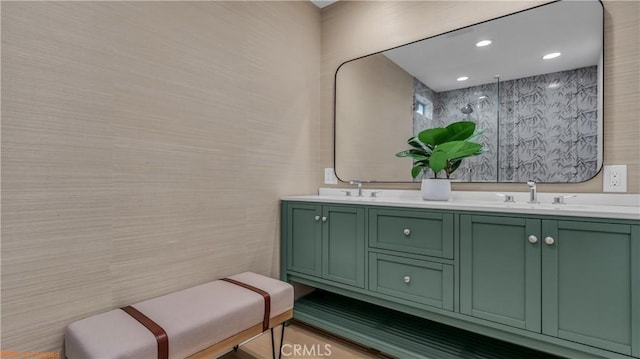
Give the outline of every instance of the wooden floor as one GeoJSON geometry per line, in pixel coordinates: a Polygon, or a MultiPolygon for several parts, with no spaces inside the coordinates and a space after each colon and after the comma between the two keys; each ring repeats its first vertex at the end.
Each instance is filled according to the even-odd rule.
{"type": "MultiPolygon", "coordinates": [[[[369,359],[392,358],[372,350],[368,350],[355,344],[342,339],[331,336],[323,332],[316,330],[301,323],[295,322],[286,328],[283,349],[282,359],[325,359],[330,358],[339,359],[358,358],[369,359]],[[297,354],[295,351],[297,347],[297,354]]],[[[241,346],[238,351],[229,353],[221,357],[223,359],[267,359],[272,357],[271,352],[271,338],[269,332],[265,332],[263,335],[241,346]]],[[[275,336],[276,346],[278,345],[280,337],[280,327],[275,329],[275,336]]]]}

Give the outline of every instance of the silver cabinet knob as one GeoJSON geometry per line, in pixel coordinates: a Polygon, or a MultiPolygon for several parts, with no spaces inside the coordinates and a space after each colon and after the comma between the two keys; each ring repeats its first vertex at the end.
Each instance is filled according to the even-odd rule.
{"type": "Polygon", "coordinates": [[[403,233],[405,236],[409,236],[411,234],[411,230],[407,228],[406,227],[403,231],[403,233]]]}
{"type": "Polygon", "coordinates": [[[327,217],[325,216],[323,216],[321,220],[323,221],[321,222],[326,222],[327,221],[327,217]]]}
{"type": "Polygon", "coordinates": [[[546,237],[544,240],[544,242],[548,245],[553,245],[555,241],[554,238],[550,237],[546,237]]]}
{"type": "Polygon", "coordinates": [[[403,278],[405,283],[408,284],[411,282],[411,277],[409,276],[404,276],[404,278],[403,278]]]}
{"type": "Polygon", "coordinates": [[[316,215],[314,219],[316,220],[314,221],[319,221],[320,220],[320,216],[318,215],[316,215]]]}
{"type": "Polygon", "coordinates": [[[533,235],[531,235],[528,237],[528,241],[533,244],[537,243],[538,241],[538,240],[537,236],[533,235]]]}

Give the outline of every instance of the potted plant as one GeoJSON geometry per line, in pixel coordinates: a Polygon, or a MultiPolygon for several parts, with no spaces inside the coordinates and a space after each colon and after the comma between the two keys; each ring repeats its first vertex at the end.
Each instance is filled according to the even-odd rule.
{"type": "Polygon", "coordinates": [[[396,153],[396,157],[411,157],[414,161],[411,174],[414,179],[423,174],[421,192],[424,200],[448,200],[451,192],[450,177],[453,172],[458,169],[463,159],[483,153],[482,144],[471,141],[481,136],[482,132],[477,132],[475,123],[468,121],[459,121],[444,127],[440,127],[423,130],[416,136],[410,138],[407,142],[413,148],[396,153]],[[424,178],[424,174],[430,170],[433,172],[433,178],[424,178]],[[444,171],[445,177],[438,178],[438,174],[444,171]]]}

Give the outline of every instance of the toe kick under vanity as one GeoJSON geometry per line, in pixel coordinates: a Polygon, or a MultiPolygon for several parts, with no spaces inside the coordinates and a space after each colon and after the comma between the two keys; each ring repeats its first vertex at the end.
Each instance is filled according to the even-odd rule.
{"type": "Polygon", "coordinates": [[[445,358],[472,357],[539,358],[542,354],[532,349],[563,357],[578,358],[640,358],[640,212],[637,195],[579,195],[568,204],[552,204],[553,194],[541,194],[540,204],[530,204],[516,192],[516,203],[504,203],[494,194],[455,193],[449,202],[423,202],[416,191],[383,191],[376,197],[347,197],[338,190],[320,189],[320,195],[282,198],[282,280],[317,288],[316,292],[297,300],[294,311],[294,318],[400,358],[445,358]],[[626,206],[603,203],[603,198],[621,204],[620,198],[627,198],[626,206]]]}

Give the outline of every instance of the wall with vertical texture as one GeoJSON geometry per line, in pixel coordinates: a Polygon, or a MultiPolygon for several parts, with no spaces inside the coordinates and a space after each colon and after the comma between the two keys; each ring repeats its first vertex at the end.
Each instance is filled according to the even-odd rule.
{"type": "Polygon", "coordinates": [[[64,327],[73,320],[246,270],[276,276],[279,268],[279,196],[317,192],[321,175],[317,165],[320,56],[320,10],[307,2],[2,2],[2,253],[1,323],[2,349],[14,351],[60,351],[64,327]]]}

